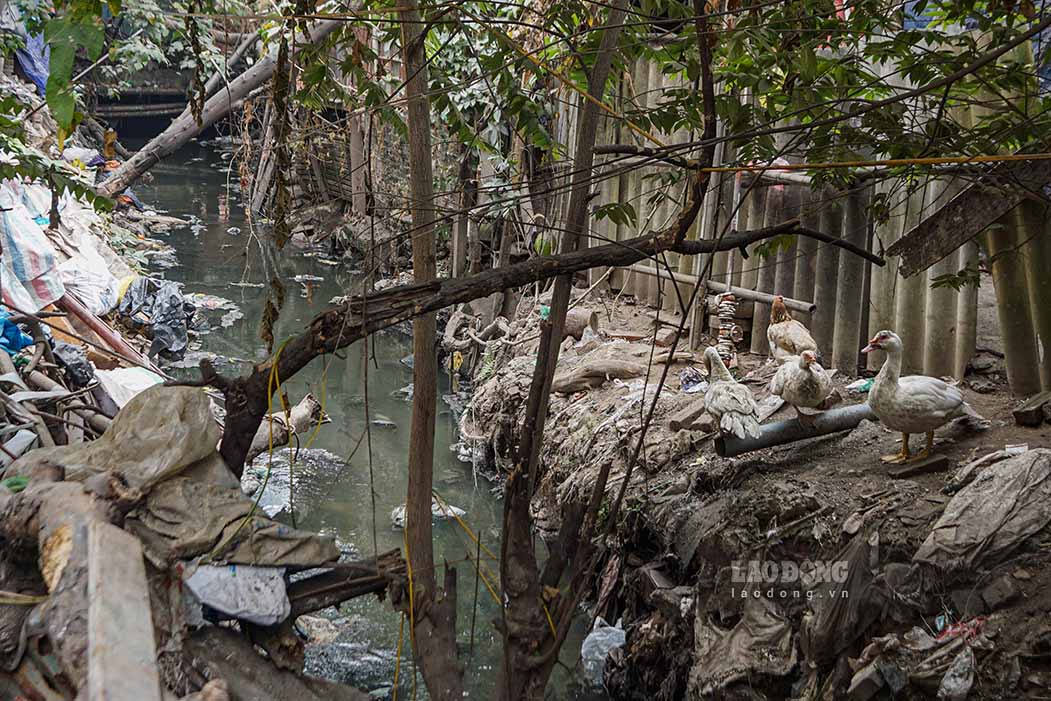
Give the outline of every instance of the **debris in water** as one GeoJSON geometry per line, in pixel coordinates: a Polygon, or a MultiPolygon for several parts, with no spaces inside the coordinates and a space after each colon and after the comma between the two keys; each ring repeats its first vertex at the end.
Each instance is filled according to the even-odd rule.
{"type": "Polygon", "coordinates": [[[238,235],[242,232],[241,231],[240,227],[232,226],[227,229],[227,233],[231,235],[238,235]]]}
{"type": "MultiPolygon", "coordinates": [[[[449,520],[456,518],[462,518],[467,515],[466,511],[445,502],[437,497],[432,498],[432,521],[437,522],[449,520]]],[[[403,530],[405,523],[406,505],[403,504],[393,509],[391,513],[391,518],[394,528],[403,530]]]]}
{"type": "Polygon", "coordinates": [[[383,415],[377,415],[377,417],[371,420],[371,424],[380,428],[397,428],[396,423],[389,418],[383,415]]]}
{"type": "Polygon", "coordinates": [[[400,360],[401,363],[410,368],[414,368],[414,359],[413,355],[407,355],[400,360]]]}
{"type": "Polygon", "coordinates": [[[409,383],[403,387],[393,391],[391,395],[407,401],[412,401],[414,394],[414,383],[409,383]]]}
{"type": "Polygon", "coordinates": [[[307,282],[319,282],[324,281],[323,277],[313,275],[305,274],[301,274],[293,277],[292,280],[296,282],[302,283],[307,282]]]}

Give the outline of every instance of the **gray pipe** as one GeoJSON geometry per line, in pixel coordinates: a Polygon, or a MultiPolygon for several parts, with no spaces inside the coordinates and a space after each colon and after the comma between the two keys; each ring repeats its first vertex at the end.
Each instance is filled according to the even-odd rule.
{"type": "Polygon", "coordinates": [[[738,438],[732,435],[722,435],[715,439],[715,450],[720,457],[733,457],[753,451],[847,430],[854,429],[862,420],[877,420],[867,402],[858,404],[829,410],[817,416],[807,426],[795,418],[787,420],[761,425],[759,438],[738,438]]]}

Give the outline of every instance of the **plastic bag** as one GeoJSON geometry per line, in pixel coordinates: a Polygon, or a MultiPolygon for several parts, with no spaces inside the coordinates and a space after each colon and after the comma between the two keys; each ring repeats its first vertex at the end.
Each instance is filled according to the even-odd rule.
{"type": "Polygon", "coordinates": [[[34,345],[33,338],[26,334],[15,324],[9,320],[10,315],[6,311],[0,310],[0,349],[12,355],[25,348],[34,345]]]}
{"type": "Polygon", "coordinates": [[[258,567],[247,565],[227,565],[223,566],[199,565],[185,580],[185,584],[201,603],[223,614],[264,626],[274,625],[286,619],[291,614],[291,605],[288,598],[284,578],[285,569],[281,567],[258,567]]]}
{"type": "Polygon", "coordinates": [[[57,341],[52,352],[63,367],[63,371],[67,381],[75,388],[85,387],[92,381],[95,371],[85,352],[82,348],[61,341],[57,341]]]}
{"type": "Polygon", "coordinates": [[[597,617],[592,630],[586,637],[581,647],[581,661],[587,681],[596,687],[602,687],[607,656],[612,650],[622,647],[626,641],[626,634],[622,626],[622,620],[618,620],[615,626],[610,626],[603,618],[597,617]]]}
{"type": "Polygon", "coordinates": [[[185,351],[188,343],[188,326],[195,313],[195,305],[185,300],[177,284],[170,281],[147,278],[137,278],[129,284],[118,305],[118,315],[135,330],[140,331],[153,340],[148,354],[151,358],[160,355],[167,358],[179,359],[185,351]]]}

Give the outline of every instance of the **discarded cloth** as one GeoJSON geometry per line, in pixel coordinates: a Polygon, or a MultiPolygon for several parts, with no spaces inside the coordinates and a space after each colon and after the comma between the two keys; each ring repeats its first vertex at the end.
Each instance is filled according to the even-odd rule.
{"type": "Polygon", "coordinates": [[[1033,449],[987,467],[969,484],[965,486],[954,496],[913,558],[915,562],[932,565],[943,571],[974,571],[997,563],[1012,553],[1028,539],[1051,523],[1051,449],[1033,449]]]}
{"type": "Polygon", "coordinates": [[[176,560],[206,556],[217,562],[280,567],[314,567],[336,561],[341,554],[333,539],[292,528],[271,520],[255,510],[253,501],[244,495],[238,487],[230,487],[187,476],[164,481],[152,489],[142,505],[130,513],[124,527],[140,539],[147,557],[161,568],[176,560]]]}

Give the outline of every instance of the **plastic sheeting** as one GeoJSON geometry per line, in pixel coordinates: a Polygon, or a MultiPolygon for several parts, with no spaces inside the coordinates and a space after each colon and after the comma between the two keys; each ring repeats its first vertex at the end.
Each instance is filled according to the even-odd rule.
{"type": "Polygon", "coordinates": [[[602,687],[604,683],[604,675],[607,657],[612,650],[622,647],[626,641],[626,634],[620,620],[612,626],[601,617],[597,617],[591,631],[584,640],[581,649],[581,662],[587,681],[595,687],[602,687]]]}
{"type": "Polygon", "coordinates": [[[743,616],[731,630],[724,630],[699,616],[695,624],[695,649],[694,664],[690,674],[690,690],[698,696],[716,695],[729,684],[758,675],[781,677],[787,675],[796,665],[797,655],[790,624],[775,602],[760,597],[748,599],[744,606],[743,616]]]}
{"type": "Polygon", "coordinates": [[[148,355],[152,358],[158,355],[171,358],[179,358],[186,350],[188,343],[188,325],[195,312],[195,307],[184,298],[178,285],[174,282],[149,278],[137,278],[130,283],[121,297],[118,307],[118,314],[132,327],[145,333],[153,340],[148,355]]]}
{"type": "Polygon", "coordinates": [[[68,480],[83,480],[95,474],[110,470],[122,473],[132,487],[146,490],[164,480],[175,476],[215,452],[220,435],[219,428],[212,416],[210,400],[203,390],[197,388],[157,386],[145,391],[135,397],[118,413],[109,429],[97,440],[88,443],[37,449],[24,456],[9,468],[8,474],[26,474],[22,471],[44,461],[63,467],[68,480]]]}
{"type": "Polygon", "coordinates": [[[106,393],[114,402],[118,408],[122,408],[136,396],[147,389],[164,381],[162,377],[144,368],[136,367],[118,368],[111,370],[96,370],[95,374],[106,393]]]}
{"type": "Polygon", "coordinates": [[[1007,460],[988,466],[969,484],[962,488],[950,502],[913,558],[915,562],[932,565],[943,571],[973,571],[993,565],[1006,558],[1027,540],[1051,523],[1051,449],[1033,449],[1007,460]]]}
{"type": "Polygon", "coordinates": [[[46,85],[49,73],[50,50],[42,35],[28,35],[23,26],[20,33],[23,37],[25,44],[24,48],[16,49],[16,57],[25,74],[36,85],[38,93],[42,97],[46,95],[46,85]]]}

